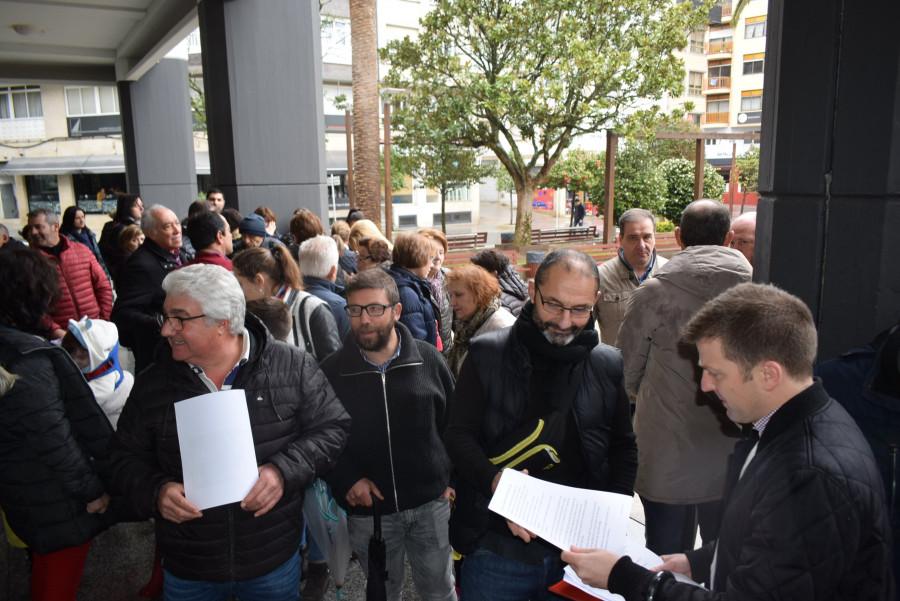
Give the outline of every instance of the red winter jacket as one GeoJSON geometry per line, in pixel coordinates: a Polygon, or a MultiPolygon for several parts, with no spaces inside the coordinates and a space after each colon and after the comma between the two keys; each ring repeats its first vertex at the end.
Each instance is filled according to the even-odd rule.
{"type": "Polygon", "coordinates": [[[87,246],[72,242],[61,235],[62,250],[59,258],[41,249],[38,249],[53,262],[59,275],[60,299],[51,315],[52,328],[66,330],[69,318],[77,320],[86,315],[93,319],[109,320],[112,309],[112,292],[110,282],[91,251],[87,246]]]}

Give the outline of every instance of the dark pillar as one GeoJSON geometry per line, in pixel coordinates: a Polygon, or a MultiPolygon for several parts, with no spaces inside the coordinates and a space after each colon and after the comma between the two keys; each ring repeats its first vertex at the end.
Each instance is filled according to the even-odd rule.
{"type": "Polygon", "coordinates": [[[855,3],[838,0],[770,0],[760,167],[760,199],[754,265],[754,281],[771,282],[798,295],[807,302],[818,322],[820,340],[819,359],[828,358],[866,342],[900,319],[900,66],[900,38],[894,30],[900,16],[900,2],[855,3]]]}
{"type": "Polygon", "coordinates": [[[306,207],[327,223],[327,191],[325,186],[324,119],[318,3],[292,0],[205,0],[198,5],[203,56],[203,64],[212,179],[215,186],[223,190],[227,204],[246,214],[263,205],[270,207],[278,217],[279,231],[286,231],[289,220],[296,208],[306,207]]]}
{"type": "Polygon", "coordinates": [[[118,82],[128,191],[140,194],[145,205],[163,204],[182,216],[186,215],[189,204],[197,198],[197,186],[189,95],[187,61],[172,59],[163,59],[136,82],[118,82]]]}

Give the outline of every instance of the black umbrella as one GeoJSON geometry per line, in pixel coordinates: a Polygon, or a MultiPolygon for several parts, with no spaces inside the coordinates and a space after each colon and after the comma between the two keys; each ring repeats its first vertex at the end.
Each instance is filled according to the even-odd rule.
{"type": "Polygon", "coordinates": [[[368,568],[366,590],[366,601],[386,601],[386,582],[388,578],[388,573],[386,567],[386,546],[382,534],[379,501],[372,493],[374,528],[373,535],[369,542],[368,549],[368,568]]]}

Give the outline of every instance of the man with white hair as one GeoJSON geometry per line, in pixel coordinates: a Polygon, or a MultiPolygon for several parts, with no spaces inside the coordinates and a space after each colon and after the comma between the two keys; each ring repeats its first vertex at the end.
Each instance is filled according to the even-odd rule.
{"type": "Polygon", "coordinates": [[[111,445],[113,479],[140,518],[155,518],[157,548],[164,568],[164,597],[168,599],[237,597],[245,599],[299,599],[300,561],[298,552],[303,529],[301,512],[305,487],[318,475],[331,469],[344,448],[351,421],[312,356],[291,345],[277,344],[259,320],[245,312],[245,300],[239,284],[231,273],[217,265],[192,265],[168,274],[162,284],[166,297],[157,319],[166,343],[159,346],[153,364],[140,375],[119,420],[117,436],[111,445]],[[174,404],[189,398],[229,389],[244,389],[260,477],[242,501],[200,510],[186,498],[174,404]]]}
{"type": "Polygon", "coordinates": [[[153,352],[160,339],[159,327],[155,315],[162,307],[165,295],[161,285],[165,276],[187,262],[188,258],[182,248],[181,223],[173,211],[161,205],[153,205],[142,214],[141,227],[145,235],[145,241],[126,262],[117,281],[117,296],[111,319],[118,327],[121,343],[134,352],[136,372],[141,372],[153,359],[153,352]]]}
{"type": "Polygon", "coordinates": [[[298,265],[303,276],[303,281],[306,292],[310,293],[327,302],[332,309],[341,339],[350,331],[350,322],[345,312],[346,302],[343,296],[344,288],[334,283],[337,277],[339,260],[337,245],[333,239],[324,235],[318,235],[305,241],[299,246],[297,260],[298,265]]]}

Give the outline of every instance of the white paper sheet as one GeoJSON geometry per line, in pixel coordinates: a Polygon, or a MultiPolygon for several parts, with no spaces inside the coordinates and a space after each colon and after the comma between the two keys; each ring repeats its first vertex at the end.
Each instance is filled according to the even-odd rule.
{"type": "Polygon", "coordinates": [[[624,551],[627,524],[633,497],[612,493],[569,487],[544,481],[514,470],[505,469],[489,505],[489,509],[516,523],[563,550],[569,550],[571,546],[586,548],[602,548],[620,554],[624,551]]]}
{"type": "Polygon", "coordinates": [[[203,395],[175,403],[176,422],[181,453],[186,498],[200,510],[240,501],[245,497],[258,479],[257,462],[244,390],[233,389],[203,395]]]}
{"type": "MultiPolygon", "coordinates": [[[[660,557],[639,543],[626,537],[624,554],[629,556],[633,562],[648,569],[658,567],[664,563],[660,557]]],[[[625,601],[624,597],[612,593],[605,589],[594,588],[584,583],[570,566],[566,566],[563,580],[597,598],[606,601],[625,601]]],[[[688,583],[699,587],[700,585],[683,574],[673,573],[677,581],[688,583]]]]}

